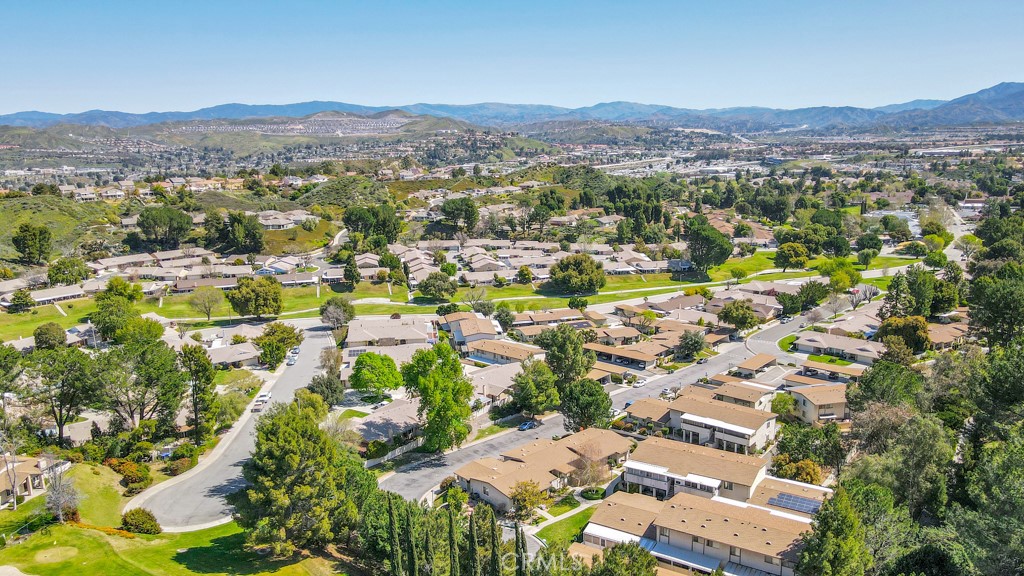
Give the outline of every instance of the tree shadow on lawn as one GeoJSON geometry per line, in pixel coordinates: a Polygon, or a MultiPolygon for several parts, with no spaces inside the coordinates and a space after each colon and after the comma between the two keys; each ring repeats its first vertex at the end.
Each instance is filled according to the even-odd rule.
{"type": "Polygon", "coordinates": [[[301,561],[302,557],[298,555],[284,559],[273,559],[254,551],[246,549],[244,531],[234,534],[213,539],[208,546],[199,546],[177,551],[172,559],[193,573],[225,573],[235,575],[248,575],[275,572],[301,561]]]}

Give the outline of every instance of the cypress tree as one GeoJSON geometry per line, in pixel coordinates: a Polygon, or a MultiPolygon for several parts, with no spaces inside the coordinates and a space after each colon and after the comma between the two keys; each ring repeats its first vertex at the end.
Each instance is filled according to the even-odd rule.
{"type": "Polygon", "coordinates": [[[419,562],[416,545],[413,538],[413,521],[410,513],[407,507],[405,517],[405,546],[408,555],[407,566],[407,576],[419,576],[419,562]]]}
{"type": "MultiPolygon", "coordinates": [[[[428,524],[424,532],[424,573],[431,576],[434,574],[433,570],[435,558],[434,551],[431,526],[428,524]]],[[[428,523],[430,518],[429,517],[425,519],[428,523]]]]}
{"type": "Polygon", "coordinates": [[[496,514],[491,513],[491,534],[492,546],[489,567],[488,576],[502,576],[500,559],[501,551],[501,539],[496,517],[496,514]]]}
{"type": "Polygon", "coordinates": [[[478,559],[476,524],[476,513],[472,513],[470,517],[467,552],[468,558],[468,576],[480,576],[480,567],[478,559]]]}
{"type": "Polygon", "coordinates": [[[516,569],[516,576],[527,576],[524,551],[525,547],[524,537],[520,525],[517,523],[515,527],[516,532],[515,545],[516,569]]]}
{"type": "Polygon", "coordinates": [[[450,567],[449,576],[459,576],[460,572],[459,568],[458,549],[455,524],[454,509],[449,505],[448,521],[449,527],[448,535],[449,541],[449,555],[450,567]]]}
{"type": "Polygon", "coordinates": [[[399,538],[398,525],[394,508],[393,499],[393,495],[388,493],[389,534],[390,554],[391,572],[393,576],[402,576],[402,552],[399,538]]]}

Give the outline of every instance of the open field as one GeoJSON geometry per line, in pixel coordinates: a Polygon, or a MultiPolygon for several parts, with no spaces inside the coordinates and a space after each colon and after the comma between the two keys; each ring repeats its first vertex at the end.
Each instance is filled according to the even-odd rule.
{"type": "Polygon", "coordinates": [[[309,252],[327,245],[338,231],[338,227],[331,222],[321,219],[312,231],[308,231],[299,226],[285,230],[268,230],[264,232],[265,243],[264,254],[292,254],[309,252]]]}

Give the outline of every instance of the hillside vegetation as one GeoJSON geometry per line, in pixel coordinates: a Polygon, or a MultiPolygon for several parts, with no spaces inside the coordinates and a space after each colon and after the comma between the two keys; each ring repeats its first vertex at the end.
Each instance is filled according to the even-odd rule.
{"type": "Polygon", "coordinates": [[[54,252],[66,252],[85,241],[107,234],[110,225],[118,222],[118,212],[112,205],[100,202],[80,203],[68,198],[47,195],[15,198],[0,198],[0,219],[4,223],[0,230],[0,257],[10,259],[18,256],[11,242],[12,235],[21,223],[28,222],[39,225],[45,225],[52,232],[54,252]]]}

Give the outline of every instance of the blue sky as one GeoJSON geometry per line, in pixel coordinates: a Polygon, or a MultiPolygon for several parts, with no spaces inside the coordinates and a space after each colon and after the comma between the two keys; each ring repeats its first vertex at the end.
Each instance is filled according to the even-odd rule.
{"type": "Polygon", "coordinates": [[[0,60],[0,114],[29,109],[69,113],[96,108],[137,112],[191,109],[228,102],[285,103],[312,100],[336,100],[364,104],[511,102],[582,106],[604,101],[623,100],[698,108],[756,105],[788,108],[819,105],[874,106],[920,98],[951,98],[1005,81],[1024,81],[1023,1],[817,0],[616,1],[433,1],[401,2],[352,0],[105,2],[31,0],[5,3],[0,13],[5,25],[0,60]]]}

